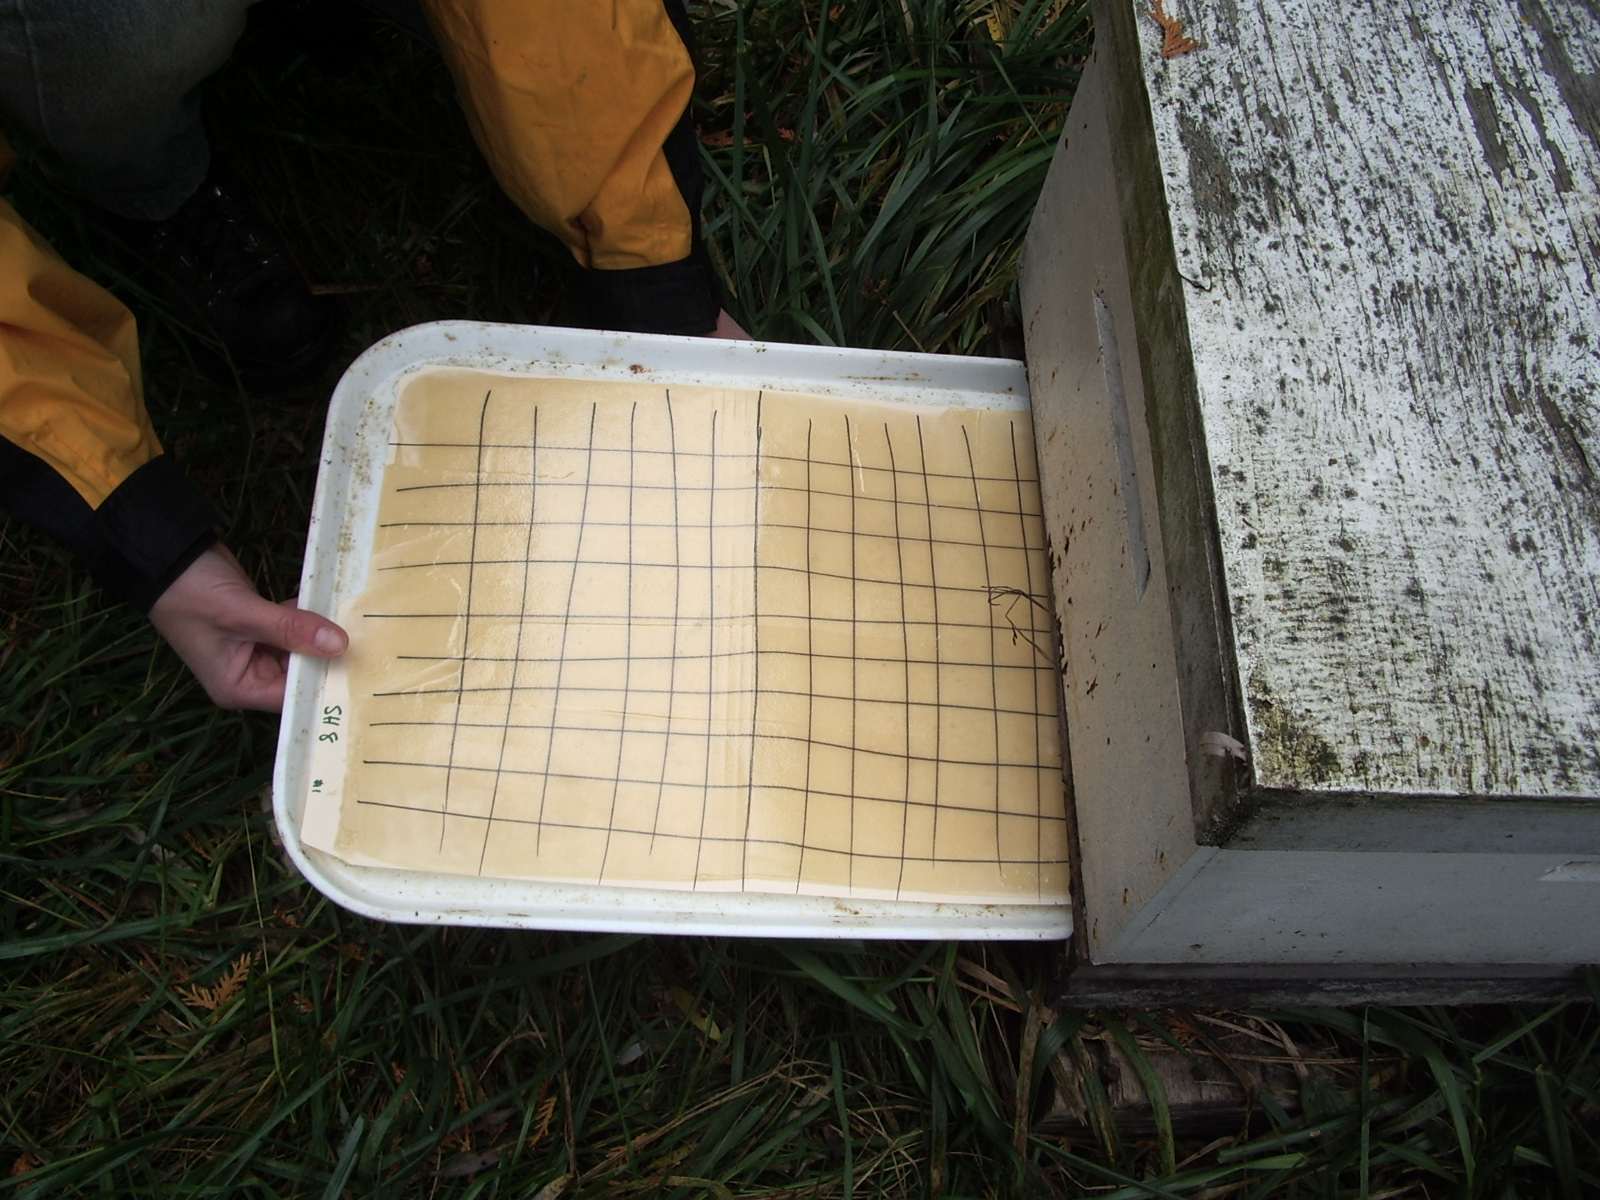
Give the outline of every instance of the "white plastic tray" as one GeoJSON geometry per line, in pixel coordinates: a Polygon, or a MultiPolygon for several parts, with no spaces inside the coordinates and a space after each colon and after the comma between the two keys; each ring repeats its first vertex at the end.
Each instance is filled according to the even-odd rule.
{"type": "MultiPolygon", "coordinates": [[[[823,393],[844,398],[1026,410],[1028,397],[1022,364],[1013,361],[462,322],[441,322],[409,328],[379,342],[352,364],[332,396],[310,526],[299,602],[327,614],[364,585],[365,563],[343,549],[370,544],[387,438],[399,385],[407,375],[425,367],[453,366],[537,376],[823,393]]],[[[317,731],[318,700],[326,671],[324,660],[296,656],[291,663],[274,780],[275,813],[285,846],[296,865],[318,889],[345,907],[369,916],[403,922],[569,930],[814,937],[1060,939],[1070,935],[1073,923],[1067,906],[936,903],[542,883],[355,866],[303,845],[299,830],[307,791],[308,749],[317,731]]]]}

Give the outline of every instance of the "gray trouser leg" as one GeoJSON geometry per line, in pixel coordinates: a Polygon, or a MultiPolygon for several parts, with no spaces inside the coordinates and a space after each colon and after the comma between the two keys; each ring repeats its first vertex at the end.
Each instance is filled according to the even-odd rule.
{"type": "Polygon", "coordinates": [[[195,190],[209,167],[209,151],[199,115],[198,84],[225,62],[244,27],[246,10],[254,0],[0,0],[0,109],[9,133],[34,148],[47,175],[61,186],[118,215],[147,219],[167,217],[195,190]]]}

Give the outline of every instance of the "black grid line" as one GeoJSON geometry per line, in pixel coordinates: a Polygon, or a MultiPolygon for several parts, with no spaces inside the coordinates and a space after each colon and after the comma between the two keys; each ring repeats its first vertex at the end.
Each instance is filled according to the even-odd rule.
{"type": "MultiPolygon", "coordinates": [[[[507,693],[505,722],[501,731],[498,762],[490,800],[489,820],[486,824],[478,861],[478,873],[482,874],[489,844],[489,834],[498,804],[507,745],[510,737],[512,712],[516,694],[516,682],[522,666],[522,647],[525,624],[519,621],[516,626],[510,686],[507,693]]],[[[538,517],[538,488],[532,485],[538,476],[538,453],[539,449],[538,408],[534,407],[532,415],[532,427],[530,433],[530,468],[527,488],[529,496],[529,513],[520,590],[520,608],[526,611],[533,557],[532,552],[538,517]]],[[[460,728],[460,705],[458,700],[456,723],[460,728]]]]}
{"type": "MultiPolygon", "coordinates": [[[[812,487],[814,421],[808,419],[806,427],[806,453],[805,457],[806,487],[804,498],[806,509],[805,534],[805,554],[808,568],[814,555],[813,536],[813,500],[815,494],[812,487]]],[[[805,876],[805,847],[809,840],[811,813],[809,799],[813,792],[812,775],[813,757],[807,754],[804,764],[805,785],[803,793],[802,842],[800,861],[794,885],[797,893],[805,876]]],[[[814,627],[808,622],[806,628],[806,652],[807,692],[814,697],[816,683],[816,665],[814,627]]],[[[815,704],[807,704],[806,709],[806,740],[809,745],[815,738],[815,704]]],[[[808,570],[806,576],[806,606],[808,614],[815,611],[814,579],[808,570]]]]}
{"type": "MultiPolygon", "coordinates": [[[[968,461],[971,466],[971,480],[975,509],[980,510],[978,517],[980,536],[983,540],[984,582],[985,589],[993,589],[993,584],[985,524],[983,520],[981,492],[968,428],[962,426],[963,442],[968,461]]],[[[994,842],[997,860],[1002,844],[1000,813],[997,804],[995,812],[994,842]]],[[[997,670],[991,673],[991,696],[997,699],[1000,691],[997,670]]],[[[1000,741],[1000,722],[998,712],[994,717],[994,744],[998,748],[1000,741]]],[[[1002,777],[998,767],[995,776],[996,793],[998,796],[1002,777]]],[[[991,652],[993,652],[993,631],[991,626],[991,652]]]]}
{"type": "MultiPolygon", "coordinates": [[[[682,552],[682,526],[679,500],[680,494],[676,488],[679,477],[676,424],[671,392],[668,388],[665,393],[665,403],[668,421],[670,465],[674,485],[672,519],[675,559],[679,566],[674,574],[673,587],[672,661],[669,679],[669,690],[675,692],[677,687],[679,633],[682,610],[682,587],[681,574],[682,552]]],[[[661,807],[665,794],[670,744],[663,739],[661,767],[653,817],[651,850],[654,851],[654,833],[660,829],[661,807]]]]}
{"type": "MultiPolygon", "coordinates": [[[[747,761],[745,808],[743,828],[744,837],[740,841],[740,874],[741,888],[749,885],[749,834],[752,824],[752,805],[756,790],[756,756],[754,750],[760,731],[761,691],[761,660],[758,634],[752,669],[752,688],[755,693],[751,707],[751,748],[747,761]]],[[[762,406],[765,394],[758,392],[756,402],[753,477],[759,483],[761,476],[763,440],[762,406]]],[[[760,524],[758,511],[756,520],[752,520],[750,562],[760,564],[760,524]]],[[[754,571],[752,601],[752,610],[758,622],[761,611],[760,590],[762,573],[758,564],[754,571]]]]}
{"type": "MultiPolygon", "coordinates": [[[[1019,538],[1024,550],[1022,557],[1026,574],[1026,593],[1031,597],[1038,594],[1038,587],[1033,575],[1034,562],[1033,555],[1028,553],[1029,545],[1029,532],[1025,506],[1020,458],[1017,443],[1015,425],[1010,430],[1011,454],[1016,482],[1016,506],[1019,538]]],[[[1041,772],[1036,777],[1036,812],[1042,813],[1045,798],[1043,776],[1041,772]]],[[[1042,761],[1044,757],[1040,731],[1036,727],[1035,734],[1036,757],[1042,761]]],[[[1030,613],[1030,630],[1038,635],[1038,622],[1030,613]]],[[[1036,894],[1042,894],[1042,880],[1036,880],[1036,894]]],[[[1037,705],[1037,683],[1035,683],[1035,708],[1037,705]]],[[[1043,830],[1041,821],[1039,836],[1042,843],[1043,830]]]]}
{"type": "MultiPolygon", "coordinates": [[[[595,826],[572,822],[504,816],[496,816],[491,823],[511,825],[542,826],[546,828],[592,832],[595,826]]],[[[907,861],[935,864],[948,863],[960,865],[990,865],[995,861],[991,856],[969,857],[946,855],[910,855],[907,861]]],[[[735,835],[710,835],[663,832],[657,835],[666,840],[719,843],[737,847],[744,839],[735,835]]],[[[366,802],[370,807],[435,815],[438,810],[425,806],[406,805],[395,801],[371,800],[366,802]]],[[[796,849],[808,849],[815,853],[843,857],[847,852],[824,846],[806,846],[792,840],[769,839],[769,843],[796,849]]],[[[896,852],[854,851],[856,857],[893,863],[899,856],[896,852]]],[[[653,836],[650,830],[623,827],[612,831],[617,834],[643,838],[653,836]]],[[[1001,859],[1001,865],[1032,866],[1037,864],[1036,857],[1001,859]]],[[[453,816],[457,819],[490,823],[492,819],[482,814],[460,813],[453,816]]]]}
{"type": "MultiPolygon", "coordinates": [[[[927,475],[928,480],[941,479],[964,485],[973,477],[971,472],[951,472],[929,471],[927,475]]],[[[875,474],[892,475],[896,469],[892,466],[882,466],[864,463],[852,464],[852,470],[858,470],[863,474],[875,474]]],[[[982,482],[1009,484],[1013,482],[1012,474],[992,475],[978,473],[976,477],[982,482]]],[[[800,462],[799,456],[788,456],[777,453],[769,454],[769,460],[775,462],[800,462]]],[[[1030,477],[1023,482],[1038,482],[1035,478],[1030,477]]]]}
{"type": "MultiPolygon", "coordinates": [[[[465,481],[455,481],[414,485],[396,488],[395,494],[423,492],[445,492],[466,489],[479,486],[487,492],[498,489],[515,490],[525,485],[521,481],[487,480],[480,485],[465,481]]],[[[754,484],[725,484],[717,490],[724,496],[742,492],[749,493],[758,490],[754,484]]],[[[584,485],[557,480],[547,480],[541,485],[548,490],[558,491],[564,488],[583,489],[584,485]]],[[[628,491],[624,485],[604,483],[589,484],[591,490],[603,492],[607,490],[628,491]]],[[[707,493],[712,489],[706,485],[687,484],[681,489],[684,494],[707,493]]],[[[637,489],[665,492],[669,490],[667,485],[640,484],[637,489]]],[[[606,522],[596,520],[597,526],[606,522]]],[[[520,521],[508,523],[520,525],[520,521]]],[[[622,522],[611,522],[618,525],[622,522]]]]}
{"type": "MultiPolygon", "coordinates": [[[[925,514],[930,534],[928,541],[929,581],[937,586],[937,562],[932,535],[933,516],[923,421],[920,414],[916,418],[919,460],[918,466],[923,488],[925,514]]],[[[943,749],[942,744],[942,724],[935,721],[935,745],[934,790],[936,796],[941,794],[943,749]]],[[[942,689],[943,665],[936,640],[935,645],[935,706],[940,710],[943,706],[942,689]]],[[[939,810],[934,808],[930,843],[935,849],[938,845],[938,826],[939,810]]],[[[932,595],[934,625],[939,625],[939,588],[935,586],[932,595]]]]}
{"type": "MultiPolygon", "coordinates": [[[[637,654],[634,663],[664,663],[715,659],[720,660],[747,657],[749,650],[734,649],[692,654],[637,654]]],[[[942,625],[929,621],[907,621],[906,629],[929,630],[989,630],[991,625],[972,622],[952,622],[942,625]]],[[[911,658],[913,665],[989,668],[992,664],[986,659],[966,660],[946,657],[941,659],[911,658]]],[[[444,663],[459,663],[465,661],[463,656],[451,654],[429,655],[407,654],[394,656],[395,661],[444,663]]],[[[623,662],[623,656],[616,654],[575,655],[570,660],[595,665],[623,662]]],[[[856,657],[862,662],[901,663],[902,655],[885,657],[864,652],[856,657]]],[[[427,691],[402,691],[375,693],[381,695],[453,694],[464,689],[450,688],[427,691]]],[[[773,656],[808,657],[805,650],[776,649],[768,647],[762,653],[773,656]]],[[[820,660],[844,662],[851,658],[846,654],[817,650],[813,656],[820,660]]],[[[482,655],[471,657],[472,662],[495,663],[518,661],[509,656],[482,655]]],[[[1009,596],[1013,605],[1028,598],[1001,592],[1000,596],[1009,596]]],[[[539,684],[518,685],[518,690],[538,690],[539,684]]],[[[470,688],[464,690],[502,690],[504,685],[498,687],[470,688]]],[[[828,624],[827,620],[818,618],[812,624],[828,624]]],[[[780,614],[778,620],[788,621],[792,618],[780,614]]],[[[1047,662],[1044,655],[1035,648],[1039,658],[1047,662]]],[[[430,619],[445,619],[434,614],[430,619]]],[[[845,620],[837,624],[849,625],[845,620]]]]}
{"type": "MultiPolygon", "coordinates": [[[[467,667],[469,662],[473,616],[473,595],[476,565],[469,565],[467,572],[466,614],[463,620],[461,686],[465,688],[467,667]]],[[[479,414],[479,449],[476,456],[475,478],[481,480],[483,469],[483,456],[482,445],[492,393],[492,389],[485,392],[479,414]]],[[[447,772],[444,790],[439,836],[439,850],[443,849],[450,813],[451,789],[454,772],[447,772]]],[[[449,758],[453,767],[459,727],[458,723],[452,725],[449,758]]],[[[473,511],[476,518],[481,502],[481,490],[473,491],[473,511]]],[[[476,551],[478,531],[475,524],[470,541],[476,551]]],[[[458,703],[455,712],[455,721],[459,723],[460,707],[458,703]]]]}
{"type": "MultiPolygon", "coordinates": [[[[859,636],[858,611],[859,589],[853,585],[850,590],[850,649],[851,715],[853,728],[858,724],[859,714],[855,702],[859,689],[859,636]]],[[[850,812],[849,849],[852,856],[849,861],[848,878],[851,888],[855,886],[855,859],[857,823],[857,770],[858,756],[853,753],[849,755],[850,796],[848,801],[850,812]]],[[[850,419],[847,413],[844,420],[846,450],[850,458],[852,480],[859,479],[859,462],[850,419]]],[[[850,492],[850,526],[852,530],[859,528],[858,507],[860,487],[852,486],[850,492]]],[[[858,539],[851,537],[850,542],[850,559],[852,584],[858,577],[858,539]]]]}
{"type": "MultiPolygon", "coordinates": [[[[773,564],[763,566],[762,570],[773,572],[787,572],[843,582],[892,582],[911,589],[936,590],[948,594],[995,595],[993,588],[981,586],[972,587],[884,580],[860,579],[848,573],[809,570],[799,567],[773,564]]],[[[385,613],[362,613],[364,617],[379,619],[458,619],[460,613],[442,611],[397,614],[385,613]]],[[[625,560],[595,558],[586,560],[588,566],[667,566],[663,564],[629,563],[625,560]]],[[[520,566],[524,560],[518,558],[506,560],[487,559],[477,561],[476,566],[520,566]]],[[[514,611],[501,612],[480,612],[478,616],[512,619],[527,615],[514,611]]],[[[852,623],[853,618],[818,615],[809,619],[823,622],[852,623]]],[[[564,565],[571,560],[534,558],[533,565],[564,565]]],[[[455,560],[426,565],[431,566],[472,566],[467,560],[455,560]]],[[[939,542],[936,545],[958,545],[976,549],[982,549],[981,543],[939,542]]],[[[731,613],[719,619],[732,622],[745,619],[745,614],[731,613]]],[[[973,628],[990,626],[974,622],[956,622],[955,626],[973,628]]],[[[861,535],[860,541],[879,535],[861,535]]],[[[892,544],[894,539],[884,536],[882,540],[892,544]]],[[[921,539],[906,539],[912,545],[921,539]]],[[[929,624],[933,622],[915,622],[912,624],[929,624]]],[[[1000,547],[1004,549],[1021,549],[1017,547],[1000,547]]],[[[382,569],[402,569],[398,567],[382,569]]]]}
{"type": "MultiPolygon", "coordinates": [[[[549,773],[552,765],[556,738],[553,732],[546,742],[545,777],[539,790],[538,815],[536,826],[535,851],[542,845],[542,819],[548,796],[549,773]]],[[[557,661],[555,685],[552,696],[552,708],[559,711],[562,685],[567,664],[566,651],[570,625],[563,623],[560,650],[557,661]]],[[[569,578],[567,608],[570,613],[581,563],[584,526],[580,518],[569,578]]],[[[591,404],[590,413],[586,483],[592,474],[595,425],[598,417],[598,404],[591,404]]],[[[585,486],[581,513],[587,513],[589,492],[585,486]]]]}
{"type": "MultiPolygon", "coordinates": [[[[966,805],[957,800],[890,798],[823,789],[803,790],[798,786],[778,786],[773,790],[822,799],[855,800],[870,804],[904,806],[914,809],[963,813],[986,817],[994,812],[992,805],[966,805]]],[[[504,773],[512,777],[534,779],[542,778],[570,782],[594,782],[598,777],[591,773],[549,772],[533,768],[505,768],[504,773]]],[[[378,759],[364,761],[364,765],[439,771],[451,769],[444,764],[425,760],[378,759]]],[[[694,790],[743,796],[749,787],[746,780],[737,779],[726,782],[693,785],[694,790]]],[[[462,817],[536,825],[545,818],[523,818],[485,814],[453,813],[451,818],[462,817]]],[[[623,776],[621,785],[649,787],[659,781],[653,775],[623,776]]],[[[804,839],[790,844],[836,854],[844,852],[804,839]]],[[[501,769],[491,766],[459,766],[459,771],[492,774],[501,769]]],[[[1002,817],[1013,820],[1035,819],[1025,813],[1002,813],[1002,817]]],[[[1065,826],[1066,816],[1046,816],[1048,821],[1065,826]]],[[[366,798],[362,804],[376,806],[394,803],[366,798]]],[[[437,807],[419,806],[416,810],[438,815],[437,807]]],[[[1035,764],[1015,764],[1014,769],[1031,771],[1035,764]]],[[[675,835],[660,830],[662,837],[702,835],[675,835]]],[[[709,841],[718,840],[718,835],[705,835],[709,841]]],[[[598,827],[590,824],[582,827],[594,831],[598,827]]],[[[649,834],[651,830],[641,829],[632,831],[649,834]]],[[[735,840],[733,835],[725,835],[727,840],[735,840]]],[[[550,820],[552,826],[560,823],[550,820]]]]}
{"type": "MultiPolygon", "coordinates": [[[[750,651],[734,649],[701,654],[640,654],[633,659],[634,663],[684,662],[746,658],[750,651]]],[[[437,695],[506,690],[507,684],[464,688],[459,687],[375,692],[377,696],[437,695]]],[[[848,662],[852,656],[840,653],[766,648],[761,653],[773,657],[812,657],[825,661],[848,662]]],[[[987,669],[994,665],[987,659],[966,660],[953,658],[911,658],[911,665],[982,668],[987,669]]],[[[907,629],[981,629],[987,632],[992,626],[963,622],[938,626],[934,621],[907,623],[907,629]]],[[[461,655],[395,655],[396,661],[455,663],[465,661],[461,655]]],[[[568,660],[592,666],[624,662],[622,655],[571,655],[568,660]]],[[[885,657],[864,653],[854,657],[857,661],[896,664],[902,662],[902,656],[885,657]]],[[[472,656],[471,661],[481,663],[517,662],[508,656],[472,656]]],[[[527,684],[516,686],[517,691],[534,692],[546,689],[547,685],[527,684]]],[[[983,705],[983,711],[989,711],[990,705],[983,705]]]]}
{"type": "Polygon", "coordinates": [[[636,428],[638,406],[636,401],[630,408],[628,433],[629,455],[628,459],[629,483],[627,496],[628,528],[628,550],[625,582],[628,598],[628,619],[624,626],[624,664],[623,699],[620,709],[621,730],[618,738],[610,812],[607,823],[607,835],[597,875],[597,883],[604,880],[612,844],[611,833],[615,826],[618,800],[620,796],[624,748],[627,737],[634,661],[632,655],[633,631],[633,574],[635,482],[636,459],[632,453],[637,449],[636,428]]]}
{"type": "MultiPolygon", "coordinates": [[[[716,601],[715,576],[715,525],[717,445],[719,411],[712,411],[710,436],[711,452],[709,463],[710,477],[706,534],[707,540],[708,602],[710,608],[710,628],[715,629],[716,601]]],[[[703,805],[700,816],[701,841],[697,844],[694,873],[697,880],[701,874],[707,810],[703,805]]],[[[705,740],[705,769],[707,779],[711,777],[712,746],[715,740],[707,736],[705,740]]],[[[713,692],[714,678],[708,660],[706,686],[708,696],[713,692]]]]}
{"type": "MultiPolygon", "coordinates": [[[[392,440],[388,443],[391,447],[438,450],[465,449],[481,452],[495,449],[524,450],[528,447],[520,442],[416,442],[392,440]]],[[[676,459],[712,459],[713,451],[654,449],[648,446],[631,446],[625,450],[614,447],[597,447],[595,453],[602,455],[612,454],[638,458],[647,458],[653,455],[676,459]]],[[[965,485],[972,476],[967,472],[951,472],[929,471],[926,476],[931,479],[942,479],[965,485]]],[[[550,452],[584,452],[589,448],[581,443],[549,442],[544,448],[550,452]]],[[[805,456],[768,452],[766,456],[768,462],[806,464],[805,456]]],[[[896,468],[858,462],[851,467],[865,474],[891,474],[896,468]]],[[[1009,484],[1016,478],[1012,474],[992,475],[978,473],[979,482],[1009,484]]],[[[397,486],[396,493],[430,487],[465,486],[458,483],[397,486]]],[[[1019,476],[1022,483],[1038,483],[1037,475],[1019,476]]],[[[736,488],[742,486],[736,483],[728,486],[736,488]]]]}
{"type": "MultiPolygon", "coordinates": [[[[1041,716],[1036,709],[1021,709],[995,704],[938,703],[914,700],[908,703],[914,709],[928,708],[953,713],[998,714],[1002,716],[1030,717],[1041,716]]],[[[487,685],[468,689],[453,688],[430,690],[371,692],[373,699],[401,699],[467,695],[483,695],[514,691],[507,685],[487,685]]],[[[851,702],[851,695],[803,689],[768,686],[761,689],[761,696],[851,702]]],[[[561,689],[567,695],[613,695],[618,690],[612,686],[569,684],[561,689]]],[[[369,728],[434,725],[437,721],[397,720],[370,720],[369,728]]],[[[667,697],[683,694],[670,688],[649,688],[634,686],[631,694],[640,697],[667,697]]],[[[514,692],[526,695],[556,692],[555,686],[547,684],[517,685],[514,692]]],[[[717,696],[758,696],[755,687],[723,687],[717,689],[717,696]]],[[[860,705],[892,705],[899,708],[908,702],[874,697],[859,697],[854,700],[860,705]]],[[[773,735],[758,733],[759,738],[775,737],[817,745],[834,745],[819,739],[800,738],[793,734],[773,735]]],[[[458,728],[501,728],[506,722],[483,723],[461,720],[458,728]]],[[[509,722],[511,728],[542,729],[544,724],[509,722]]],[[[904,660],[862,659],[880,663],[899,664],[904,660]]],[[[749,658],[749,652],[725,656],[729,658],[749,658]]],[[[976,669],[988,669],[989,664],[967,664],[976,669]]],[[[690,730],[684,730],[682,736],[703,736],[690,730]]],[[[909,665],[926,666],[932,664],[913,660],[909,665]]],[[[586,660],[568,659],[569,664],[581,664],[586,660]]],[[[793,657],[804,657],[793,652],[782,652],[793,657]]],[[[772,657],[775,652],[765,651],[764,655],[772,657]]]]}
{"type": "MultiPolygon", "coordinates": [[[[382,620],[399,619],[440,620],[457,620],[463,615],[458,612],[441,611],[437,612],[404,613],[364,612],[360,615],[366,619],[382,620]]],[[[490,612],[480,610],[475,614],[484,620],[489,618],[515,620],[523,618],[526,614],[512,611],[490,612]]],[[[534,564],[561,565],[568,563],[570,559],[536,560],[534,564]]],[[[724,620],[731,622],[745,619],[742,614],[729,614],[724,620]]],[[[626,564],[620,563],[590,564],[622,566],[626,564]]],[[[705,654],[694,657],[710,657],[705,654]]],[[[711,617],[704,620],[709,624],[711,617]]],[[[552,614],[541,614],[548,617],[552,614]]]]}
{"type": "MultiPolygon", "coordinates": [[[[905,799],[909,806],[911,789],[912,691],[911,656],[906,598],[905,546],[901,539],[900,476],[895,459],[893,440],[888,422],[883,423],[885,446],[891,469],[890,478],[893,502],[897,574],[900,581],[898,592],[903,663],[904,721],[903,734],[906,750],[905,799]]],[[[904,885],[905,857],[909,835],[909,821],[903,818],[900,827],[900,862],[897,870],[895,892],[899,895],[904,885]]]]}
{"type": "MultiPolygon", "coordinates": [[[[425,521],[395,521],[380,523],[376,528],[383,529],[418,527],[445,529],[471,527],[493,528],[497,526],[520,527],[521,521],[482,520],[478,522],[429,519],[425,521]]],[[[758,486],[721,486],[717,492],[724,497],[748,494],[800,493],[803,489],[779,483],[758,486]]],[[[955,514],[972,513],[1009,517],[1016,515],[1013,510],[989,508],[975,509],[970,505],[930,501],[927,506],[931,511],[955,514]]],[[[706,494],[710,488],[687,484],[679,488],[641,484],[636,491],[656,491],[684,496],[706,494]]],[[[780,521],[767,520],[762,523],[768,529],[804,529],[804,524],[791,525],[780,521]]],[[[540,485],[548,491],[579,486],[558,481],[546,481],[540,485]]],[[[592,522],[596,528],[621,528],[624,523],[598,518],[592,522]]],[[[651,522],[647,516],[638,522],[641,528],[668,528],[667,522],[651,522]]],[[[961,539],[939,538],[941,544],[964,545],[978,545],[961,539]]],[[[487,481],[483,490],[491,491],[498,487],[512,488],[521,486],[487,481]]],[[[598,492],[615,489],[615,485],[599,484],[592,489],[598,492]]],[[[450,484],[449,489],[464,490],[469,484],[450,484]]]]}
{"type": "MultiPolygon", "coordinates": [[[[928,506],[932,511],[956,514],[972,512],[1009,517],[1015,515],[1010,509],[998,509],[986,507],[977,508],[970,504],[931,500],[928,506]]],[[[799,491],[794,486],[778,483],[761,490],[774,492],[799,491]]],[[[1010,484],[1014,481],[1008,478],[1002,481],[978,477],[977,481],[980,485],[984,483],[999,483],[1010,484]]],[[[973,481],[971,476],[962,477],[961,484],[966,485],[973,481]]]]}
{"type": "MultiPolygon", "coordinates": [[[[789,745],[799,744],[822,749],[852,751],[873,758],[912,763],[1022,770],[1037,767],[1037,761],[1008,761],[997,756],[970,758],[914,753],[908,750],[860,747],[857,743],[815,737],[802,739],[790,734],[775,734],[756,730],[738,737],[750,737],[753,741],[789,745]]],[[[612,734],[620,732],[610,725],[589,725],[564,719],[558,722],[460,722],[461,729],[510,730],[522,732],[555,732],[612,734]]],[[[734,736],[724,732],[636,729],[634,733],[641,737],[674,737],[724,742],[734,736]]],[[[503,771],[516,774],[539,775],[541,770],[504,767],[478,767],[462,764],[435,764],[436,769],[462,771],[503,771]]],[[[365,757],[362,765],[413,766],[430,765],[422,762],[365,757]]],[[[373,722],[371,728],[427,725],[423,722],[373,722]]],[[[593,776],[605,782],[612,782],[612,775],[593,776]]],[[[728,786],[741,787],[747,784],[734,783],[728,786]]],[[[863,703],[890,703],[865,700],[863,703]]]]}

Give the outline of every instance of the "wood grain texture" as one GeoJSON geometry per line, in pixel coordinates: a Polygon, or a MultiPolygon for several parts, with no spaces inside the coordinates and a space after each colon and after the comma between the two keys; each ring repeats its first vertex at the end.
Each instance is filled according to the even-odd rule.
{"type": "Polygon", "coordinates": [[[1600,297],[1600,12],[1579,0],[1464,0],[1460,3],[1317,6],[1298,0],[1182,0],[1169,6],[1201,48],[1167,60],[1143,0],[1111,0],[1134,15],[1179,276],[1237,665],[1258,787],[1306,792],[1600,797],[1600,401],[1600,297]]]}

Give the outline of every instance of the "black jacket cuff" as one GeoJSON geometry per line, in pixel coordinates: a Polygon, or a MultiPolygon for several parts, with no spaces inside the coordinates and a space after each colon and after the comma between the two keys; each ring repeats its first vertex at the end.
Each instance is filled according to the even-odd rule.
{"type": "Polygon", "coordinates": [[[707,253],[698,246],[695,253],[678,262],[621,270],[585,269],[580,273],[591,324],[599,328],[623,331],[703,336],[714,329],[722,306],[714,274],[707,253]]]}
{"type": "MultiPolygon", "coordinates": [[[[691,255],[677,262],[623,270],[582,269],[580,277],[591,325],[611,330],[697,336],[713,332],[722,306],[720,292],[702,237],[699,216],[704,187],[701,153],[690,108],[686,107],[663,144],[662,151],[691,219],[691,255]]],[[[682,0],[664,0],[666,12],[691,56],[694,52],[694,34],[682,0]]]]}
{"type": "Polygon", "coordinates": [[[81,559],[91,574],[115,598],[144,613],[188,566],[215,541],[220,518],[205,497],[169,456],[157,456],[133,472],[96,508],[91,508],[68,482],[41,459],[9,441],[0,438],[0,504],[15,517],[56,539],[81,559]]]}

